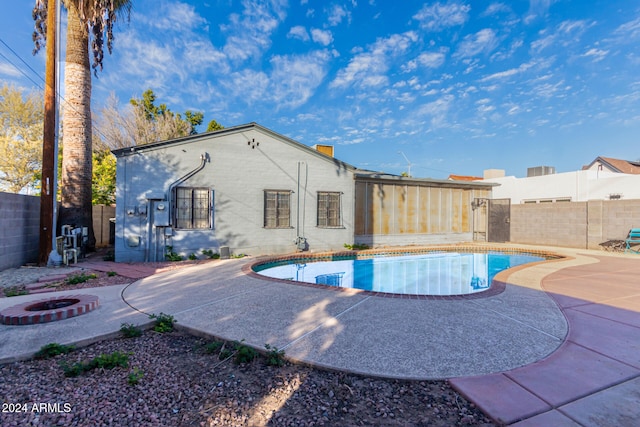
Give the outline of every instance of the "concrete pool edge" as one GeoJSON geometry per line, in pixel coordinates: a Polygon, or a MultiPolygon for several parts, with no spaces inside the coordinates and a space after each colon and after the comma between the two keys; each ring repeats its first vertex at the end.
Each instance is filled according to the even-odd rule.
{"type": "Polygon", "coordinates": [[[513,272],[542,263],[562,260],[568,257],[545,249],[535,249],[503,244],[464,243],[460,244],[390,247],[360,250],[332,251],[314,253],[302,252],[291,254],[258,257],[255,262],[243,266],[242,270],[244,274],[254,278],[269,281],[330,290],[336,292],[343,292],[347,290],[365,295],[387,298],[400,299],[435,300],[471,300],[491,297],[504,292],[508,279],[513,272]],[[330,261],[351,258],[364,259],[380,255],[408,255],[429,253],[438,251],[447,252],[485,252],[518,253],[542,256],[548,259],[511,267],[496,274],[489,289],[476,293],[457,295],[441,295],[413,294],[382,292],[343,287],[339,287],[271,277],[259,274],[254,268],[262,265],[276,262],[300,260],[315,260],[330,261]]]}

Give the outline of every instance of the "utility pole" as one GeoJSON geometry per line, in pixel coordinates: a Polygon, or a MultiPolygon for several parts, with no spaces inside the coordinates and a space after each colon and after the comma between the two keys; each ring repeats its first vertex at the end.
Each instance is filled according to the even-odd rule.
{"type": "Polygon", "coordinates": [[[57,159],[57,155],[55,147],[56,129],[56,97],[57,89],[56,84],[57,80],[56,71],[56,35],[57,31],[56,12],[56,0],[47,0],[46,59],[44,101],[44,122],[42,168],[41,186],[40,229],[39,251],[38,264],[42,266],[47,265],[49,256],[53,246],[52,242],[55,235],[53,214],[56,201],[56,177],[55,170],[57,159]]]}

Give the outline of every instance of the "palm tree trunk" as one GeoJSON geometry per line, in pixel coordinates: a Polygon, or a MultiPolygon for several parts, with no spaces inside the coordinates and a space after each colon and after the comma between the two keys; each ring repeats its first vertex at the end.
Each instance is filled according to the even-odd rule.
{"type": "Polygon", "coordinates": [[[66,45],[65,86],[63,109],[63,127],[62,196],[59,225],[72,225],[76,227],[87,227],[89,232],[89,241],[86,249],[91,250],[95,249],[95,237],[93,232],[92,209],[92,148],[91,99],[91,72],[89,60],[89,37],[87,27],[81,20],[76,1],[65,1],[68,14],[68,21],[66,45]]]}

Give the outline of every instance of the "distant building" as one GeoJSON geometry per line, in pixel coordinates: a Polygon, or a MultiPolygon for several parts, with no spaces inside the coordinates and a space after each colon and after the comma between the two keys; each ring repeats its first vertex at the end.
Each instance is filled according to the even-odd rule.
{"type": "Polygon", "coordinates": [[[608,171],[609,172],[629,174],[640,174],[640,161],[630,161],[599,156],[588,165],[583,166],[582,170],[608,171]]]}
{"type": "Polygon", "coordinates": [[[488,178],[485,173],[484,182],[499,183],[499,187],[494,187],[492,194],[494,199],[510,199],[512,204],[538,203],[577,202],[592,200],[640,199],[640,163],[603,157],[598,157],[588,165],[583,167],[580,171],[561,173],[555,173],[555,168],[548,166],[541,166],[533,168],[528,168],[528,176],[524,178],[517,178],[513,176],[488,178]]]}

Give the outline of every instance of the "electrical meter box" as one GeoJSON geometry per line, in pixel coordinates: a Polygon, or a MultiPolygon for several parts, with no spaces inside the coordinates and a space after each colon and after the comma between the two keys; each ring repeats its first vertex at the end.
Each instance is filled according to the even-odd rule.
{"type": "Polygon", "coordinates": [[[153,225],[163,227],[169,226],[169,207],[167,201],[155,201],[154,204],[153,221],[153,225]]]}

